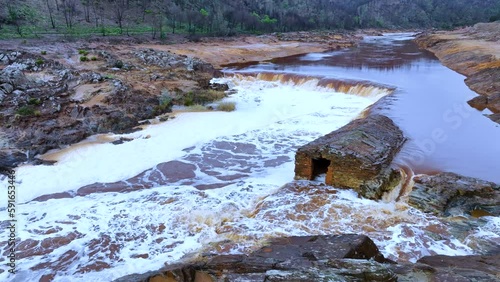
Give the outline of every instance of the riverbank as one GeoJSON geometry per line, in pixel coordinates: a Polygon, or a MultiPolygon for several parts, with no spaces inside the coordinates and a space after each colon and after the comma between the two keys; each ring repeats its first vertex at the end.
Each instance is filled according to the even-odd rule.
{"type": "Polygon", "coordinates": [[[220,85],[210,85],[209,80],[220,75],[218,69],[225,64],[259,61],[279,57],[349,47],[355,45],[362,37],[353,33],[311,32],[297,32],[266,35],[224,38],[202,38],[190,43],[186,37],[174,36],[171,43],[125,38],[98,38],[87,41],[65,42],[43,42],[39,40],[10,40],[0,41],[0,129],[2,133],[0,143],[0,168],[10,168],[26,162],[39,162],[35,157],[52,149],[60,149],[96,134],[112,132],[123,133],[137,130],[138,126],[154,119],[165,120],[169,118],[172,105],[190,106],[207,104],[225,98],[227,87],[220,85]]]}
{"type": "Polygon", "coordinates": [[[495,122],[500,123],[500,22],[482,23],[462,29],[453,31],[441,31],[423,34],[416,38],[416,41],[419,46],[434,53],[444,65],[466,76],[465,83],[474,91],[480,95],[468,102],[471,106],[481,111],[488,109],[487,115],[495,122]]]}

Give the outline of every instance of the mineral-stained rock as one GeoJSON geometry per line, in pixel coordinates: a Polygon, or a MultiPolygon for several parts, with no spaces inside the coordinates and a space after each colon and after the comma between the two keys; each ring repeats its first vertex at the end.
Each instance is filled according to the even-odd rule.
{"type": "MultiPolygon", "coordinates": [[[[469,103],[472,107],[482,110],[486,108],[496,114],[500,113],[500,61],[497,56],[500,36],[500,22],[498,22],[476,24],[474,27],[453,31],[441,32],[436,32],[432,34],[423,34],[416,38],[416,43],[422,48],[424,48],[434,53],[444,65],[466,76],[465,82],[469,88],[482,96],[472,99],[469,103]]],[[[496,118],[492,118],[493,121],[500,121],[496,118]]]]}
{"type": "Polygon", "coordinates": [[[441,173],[433,176],[425,175],[419,176],[414,178],[415,184],[409,196],[409,204],[425,212],[429,212],[439,216],[457,216],[477,213],[488,214],[496,216],[500,216],[500,185],[474,178],[462,176],[452,173],[441,173]]]}
{"type": "Polygon", "coordinates": [[[390,166],[394,156],[398,152],[405,140],[402,132],[388,117],[381,115],[371,115],[365,118],[356,120],[335,131],[317,139],[299,148],[296,154],[295,169],[296,179],[314,179],[318,174],[326,173],[326,183],[338,187],[355,189],[362,196],[373,199],[379,199],[384,192],[392,190],[400,181],[400,173],[390,166]]]}
{"type": "Polygon", "coordinates": [[[488,118],[489,118],[493,121],[500,124],[500,113],[498,114],[493,114],[488,116],[488,118]]]}
{"type": "Polygon", "coordinates": [[[476,96],[476,97],[468,101],[468,103],[470,106],[475,108],[479,110],[479,111],[483,111],[487,106],[488,98],[489,97],[480,95],[481,96],[476,96]]]}
{"type": "Polygon", "coordinates": [[[363,235],[346,234],[342,235],[308,236],[281,238],[273,240],[266,246],[249,255],[227,255],[215,256],[205,262],[201,262],[190,265],[180,265],[168,266],[159,272],[153,272],[142,275],[131,275],[115,281],[245,281],[320,281],[326,277],[334,278],[338,281],[396,281],[394,273],[389,269],[390,264],[385,264],[386,261],[373,242],[367,237],[363,235]]]}

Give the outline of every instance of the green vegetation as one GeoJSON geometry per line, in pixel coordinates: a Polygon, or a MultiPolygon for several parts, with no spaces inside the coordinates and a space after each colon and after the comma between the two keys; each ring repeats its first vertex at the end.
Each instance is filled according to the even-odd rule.
{"type": "Polygon", "coordinates": [[[97,57],[95,56],[93,56],[89,59],[92,61],[97,61],[97,57]]]}
{"type": "Polygon", "coordinates": [[[80,56],[79,60],[82,62],[85,62],[89,60],[88,57],[84,56],[80,56]]]}
{"type": "Polygon", "coordinates": [[[117,60],[113,65],[113,67],[118,68],[120,69],[124,67],[124,65],[123,61],[119,60],[117,60]]]}
{"type": "Polygon", "coordinates": [[[230,112],[234,111],[236,109],[236,105],[235,102],[220,102],[217,106],[217,110],[221,111],[230,112]]]}
{"type": "Polygon", "coordinates": [[[44,64],[44,60],[41,58],[37,58],[35,62],[36,65],[39,66],[44,64]]]}
{"type": "Polygon", "coordinates": [[[88,51],[81,49],[79,51],[78,49],[78,54],[85,56],[86,56],[90,53],[88,51]]]}
{"type": "Polygon", "coordinates": [[[40,55],[46,55],[47,53],[47,52],[43,50],[44,51],[39,52],[42,54],[40,55]]]}
{"type": "Polygon", "coordinates": [[[154,111],[155,114],[157,115],[165,113],[170,111],[172,104],[173,99],[170,93],[167,89],[163,89],[159,98],[159,105],[155,106],[154,111]]]}
{"type": "Polygon", "coordinates": [[[186,111],[193,112],[200,112],[207,111],[207,107],[204,106],[199,104],[194,104],[196,105],[192,105],[186,108],[186,111]]]}
{"type": "Polygon", "coordinates": [[[37,106],[41,104],[42,103],[40,99],[36,98],[30,98],[28,101],[28,105],[35,105],[37,106]]]}
{"type": "Polygon", "coordinates": [[[28,106],[23,106],[19,108],[15,113],[21,116],[37,116],[41,115],[41,113],[38,109],[37,111],[33,105],[26,105],[28,106]]]}
{"type": "Polygon", "coordinates": [[[167,32],[176,33],[180,32],[194,34],[229,35],[240,33],[258,33],[275,31],[279,32],[318,29],[349,29],[374,27],[393,28],[432,27],[449,28],[500,19],[500,0],[423,0],[401,1],[365,0],[184,0],[114,0],[110,1],[78,0],[47,0],[43,1],[27,0],[0,0],[0,38],[33,37],[56,34],[71,37],[148,34],[155,38],[167,38],[167,32]]]}

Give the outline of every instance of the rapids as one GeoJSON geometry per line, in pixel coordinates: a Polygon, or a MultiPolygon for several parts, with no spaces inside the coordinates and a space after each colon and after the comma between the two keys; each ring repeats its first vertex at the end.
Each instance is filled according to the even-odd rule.
{"type": "MultiPolygon", "coordinates": [[[[36,281],[45,275],[54,275],[54,281],[109,281],[130,274],[160,269],[164,263],[178,263],[203,252],[220,253],[249,252],[273,236],[349,233],[364,233],[375,241],[386,257],[401,262],[412,261],[429,254],[463,255],[476,253],[479,241],[500,239],[500,219],[486,216],[487,224],[463,238],[455,238],[445,222],[407,206],[404,201],[373,201],[359,198],[352,192],[322,185],[319,180],[300,182],[311,189],[295,189],[293,185],[282,186],[294,180],[294,156],[296,148],[342,126],[363,113],[365,109],[383,97],[385,101],[372,107],[370,111],[382,111],[392,117],[412,139],[400,155],[399,163],[417,172],[438,170],[467,171],[467,175],[495,178],[488,166],[494,165],[494,155],[486,157],[482,152],[454,154],[474,138],[481,138],[485,149],[490,143],[485,136],[495,138],[499,129],[489,125],[481,114],[469,110],[458,128],[456,119],[450,123],[432,121],[449,108],[454,116],[454,103],[461,106],[471,94],[463,84],[462,77],[440,65],[432,56],[412,47],[408,34],[366,39],[359,48],[286,58],[242,69],[226,69],[226,76],[216,81],[226,82],[238,92],[225,99],[236,103],[236,112],[181,113],[171,121],[149,126],[141,131],[129,134],[101,136],[51,155],[59,161],[53,166],[21,166],[16,171],[18,194],[18,260],[16,281],[36,281]],[[126,192],[104,191],[79,196],[78,189],[89,184],[122,181],[126,186],[128,179],[167,161],[179,161],[193,168],[189,178],[163,179],[161,183],[126,192]],[[418,140],[432,139],[432,130],[439,127],[452,139],[462,131],[477,134],[453,147],[447,142],[435,142],[432,153],[426,154],[418,164],[412,158],[419,149],[418,140]],[[38,196],[67,192],[68,197],[43,201],[32,201],[38,196]],[[120,137],[134,139],[119,145],[94,141],[114,139],[120,137]],[[482,169],[470,169],[480,157],[484,158],[482,169]],[[440,87],[438,92],[426,93],[433,87],[440,87]],[[207,185],[222,188],[202,190],[207,185]],[[476,135],[488,129],[490,135],[476,135]],[[467,164],[455,164],[458,158],[467,164]],[[359,51],[371,50],[368,55],[359,51]]],[[[10,281],[6,271],[0,274],[1,281],[10,281]]],[[[2,194],[0,207],[6,207],[6,195],[2,194]]],[[[3,228],[6,224],[5,208],[1,211],[3,228]]],[[[7,239],[7,229],[1,228],[0,235],[7,239]]]]}

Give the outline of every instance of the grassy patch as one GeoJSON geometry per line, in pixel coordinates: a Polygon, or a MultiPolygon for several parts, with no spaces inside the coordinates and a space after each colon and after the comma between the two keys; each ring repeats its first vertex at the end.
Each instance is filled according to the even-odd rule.
{"type": "Polygon", "coordinates": [[[89,61],[88,57],[85,56],[81,56],[80,59],[81,62],[84,62],[89,61]]]}
{"type": "Polygon", "coordinates": [[[31,98],[28,100],[28,104],[31,105],[39,105],[41,104],[41,100],[36,98],[31,98]]]}
{"type": "Polygon", "coordinates": [[[33,105],[26,105],[28,106],[23,106],[19,108],[15,113],[21,116],[37,116],[41,115],[41,113],[40,111],[35,109],[33,105]]]}
{"type": "Polygon", "coordinates": [[[196,90],[198,91],[190,92],[186,93],[181,99],[181,104],[188,107],[194,105],[198,104],[205,105],[205,104],[220,100],[226,97],[226,95],[224,91],[209,90],[196,90]]]}
{"type": "Polygon", "coordinates": [[[217,110],[221,111],[230,112],[234,111],[236,108],[236,103],[234,102],[220,102],[217,106],[217,110]]]}
{"type": "Polygon", "coordinates": [[[196,105],[192,105],[186,108],[186,111],[193,112],[200,112],[207,111],[207,108],[205,106],[198,104],[194,104],[196,105]]]}

